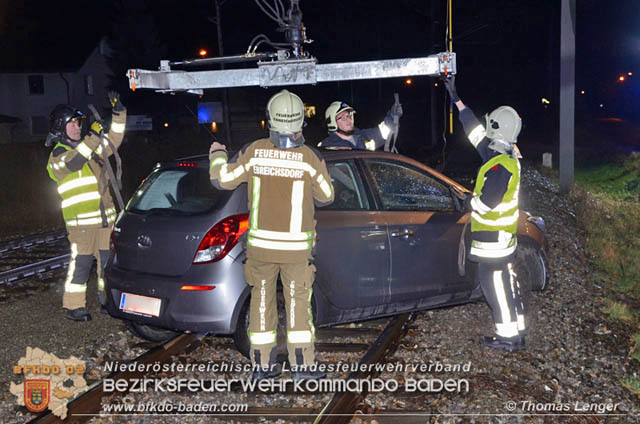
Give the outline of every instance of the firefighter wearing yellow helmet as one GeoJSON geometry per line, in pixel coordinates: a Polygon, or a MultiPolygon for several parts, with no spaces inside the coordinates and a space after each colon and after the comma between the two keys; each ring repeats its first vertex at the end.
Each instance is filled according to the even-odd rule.
{"type": "Polygon", "coordinates": [[[101,305],[105,303],[103,274],[109,252],[109,238],[116,216],[116,210],[108,186],[108,180],[103,165],[105,159],[112,155],[122,142],[126,123],[126,110],[116,92],[109,92],[109,101],[112,107],[112,120],[108,132],[103,131],[102,127],[98,122],[94,122],[88,134],[82,138],[82,127],[86,117],[80,111],[70,105],[57,105],[50,114],[50,131],[45,145],[54,145],[47,166],[48,174],[58,185],[57,190],[61,199],[61,207],[71,247],[71,256],[64,288],[63,308],[67,310],[66,317],[71,320],[84,322],[92,319],[86,307],[86,295],[87,285],[94,256],[97,261],[98,298],[101,305]]]}
{"type": "Polygon", "coordinates": [[[317,145],[320,147],[338,149],[344,148],[374,150],[381,148],[389,140],[390,140],[397,125],[394,125],[394,117],[396,122],[403,114],[401,103],[395,103],[388,112],[385,118],[377,127],[362,129],[355,127],[355,109],[350,106],[346,103],[339,101],[335,101],[325,110],[325,118],[329,135],[317,145]]]}
{"type": "Polygon", "coordinates": [[[478,262],[478,276],[484,296],[492,311],[496,335],[483,337],[480,343],[492,348],[510,351],[525,349],[525,318],[518,279],[512,261],[516,254],[517,242],[516,234],[519,216],[520,154],[516,144],[522,125],[520,116],[511,106],[501,106],[486,116],[484,126],[460,99],[455,88],[455,76],[445,79],[445,86],[459,111],[459,118],[471,143],[477,150],[483,161],[477,176],[473,196],[469,196],[465,204],[471,212],[471,227],[472,241],[469,259],[478,262]]]}
{"type": "Polygon", "coordinates": [[[320,378],[325,375],[309,366],[315,363],[313,318],[310,305],[315,269],[312,263],[311,249],[315,243],[314,201],[319,205],[328,205],[334,200],[334,190],[323,158],[316,150],[304,144],[302,130],[304,122],[304,108],[300,97],[283,89],[268,101],[269,138],[260,139],[244,146],[230,161],[225,146],[217,142],[212,143],[210,150],[210,179],[215,188],[231,190],[243,183],[248,183],[249,225],[244,273],[247,283],[251,288],[250,313],[248,334],[251,345],[251,358],[254,369],[252,378],[256,380],[277,377],[281,372],[281,364],[276,362],[276,337],[277,319],[276,286],[279,274],[282,282],[287,320],[287,347],[294,380],[320,378]]]}

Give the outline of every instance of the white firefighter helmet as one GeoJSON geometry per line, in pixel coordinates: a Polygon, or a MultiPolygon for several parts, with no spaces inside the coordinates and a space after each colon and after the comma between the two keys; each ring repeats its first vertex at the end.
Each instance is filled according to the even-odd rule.
{"type": "Polygon", "coordinates": [[[267,111],[269,123],[269,129],[276,132],[289,133],[293,134],[302,131],[304,120],[304,106],[302,100],[297,95],[286,90],[283,90],[271,97],[267,105],[267,111]]]}
{"type": "Polygon", "coordinates": [[[346,110],[350,112],[352,116],[352,118],[355,113],[355,109],[343,102],[339,101],[333,101],[327,108],[325,112],[325,117],[327,125],[329,131],[337,131],[338,127],[337,126],[336,116],[342,112],[346,110]]]}
{"type": "Polygon", "coordinates": [[[496,109],[486,116],[486,135],[489,139],[496,140],[511,144],[517,143],[517,138],[521,130],[522,122],[520,117],[516,111],[511,106],[501,106],[496,109]]]}
{"type": "Polygon", "coordinates": [[[271,97],[267,105],[267,115],[269,123],[270,139],[276,147],[285,149],[299,146],[305,142],[301,132],[304,125],[304,105],[301,99],[297,95],[286,90],[283,90],[271,97]]]}

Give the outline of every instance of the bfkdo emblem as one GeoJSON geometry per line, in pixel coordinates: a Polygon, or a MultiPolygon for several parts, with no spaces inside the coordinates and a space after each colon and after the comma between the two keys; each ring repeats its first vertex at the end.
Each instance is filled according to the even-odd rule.
{"type": "Polygon", "coordinates": [[[50,380],[44,380],[24,379],[24,401],[25,405],[30,411],[39,412],[45,410],[49,403],[50,399],[50,380]]]}

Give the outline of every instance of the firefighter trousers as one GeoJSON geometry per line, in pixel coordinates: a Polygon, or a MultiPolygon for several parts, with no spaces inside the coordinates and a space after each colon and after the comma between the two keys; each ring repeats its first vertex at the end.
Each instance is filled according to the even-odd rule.
{"type": "Polygon", "coordinates": [[[503,338],[509,338],[522,335],[525,329],[524,310],[523,304],[521,299],[520,288],[517,276],[510,261],[506,261],[495,263],[487,263],[479,262],[478,267],[478,274],[482,290],[485,298],[491,310],[495,326],[497,336],[503,338]]]}
{"type": "Polygon", "coordinates": [[[104,270],[109,254],[109,239],[112,228],[92,228],[86,229],[67,227],[68,237],[71,248],[71,256],[64,286],[63,308],[72,310],[86,306],[86,291],[94,256],[97,261],[97,273],[98,295],[100,304],[104,304],[104,270]]]}
{"type": "Polygon", "coordinates": [[[315,271],[315,267],[307,261],[300,263],[270,263],[248,258],[244,268],[245,279],[251,287],[250,314],[248,331],[251,344],[251,356],[252,364],[264,366],[275,363],[276,341],[278,318],[276,295],[278,274],[280,275],[283,288],[286,314],[287,346],[289,360],[292,365],[310,365],[315,362],[314,339],[314,329],[310,302],[315,271]]]}

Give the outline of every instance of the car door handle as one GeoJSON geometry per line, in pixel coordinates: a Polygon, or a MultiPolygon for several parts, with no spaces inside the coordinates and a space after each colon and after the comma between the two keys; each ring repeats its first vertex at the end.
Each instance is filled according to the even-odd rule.
{"type": "Polygon", "coordinates": [[[391,232],[391,236],[394,237],[400,237],[406,239],[408,239],[409,236],[413,236],[414,233],[413,230],[407,229],[406,228],[400,231],[395,231],[391,232]]]}

